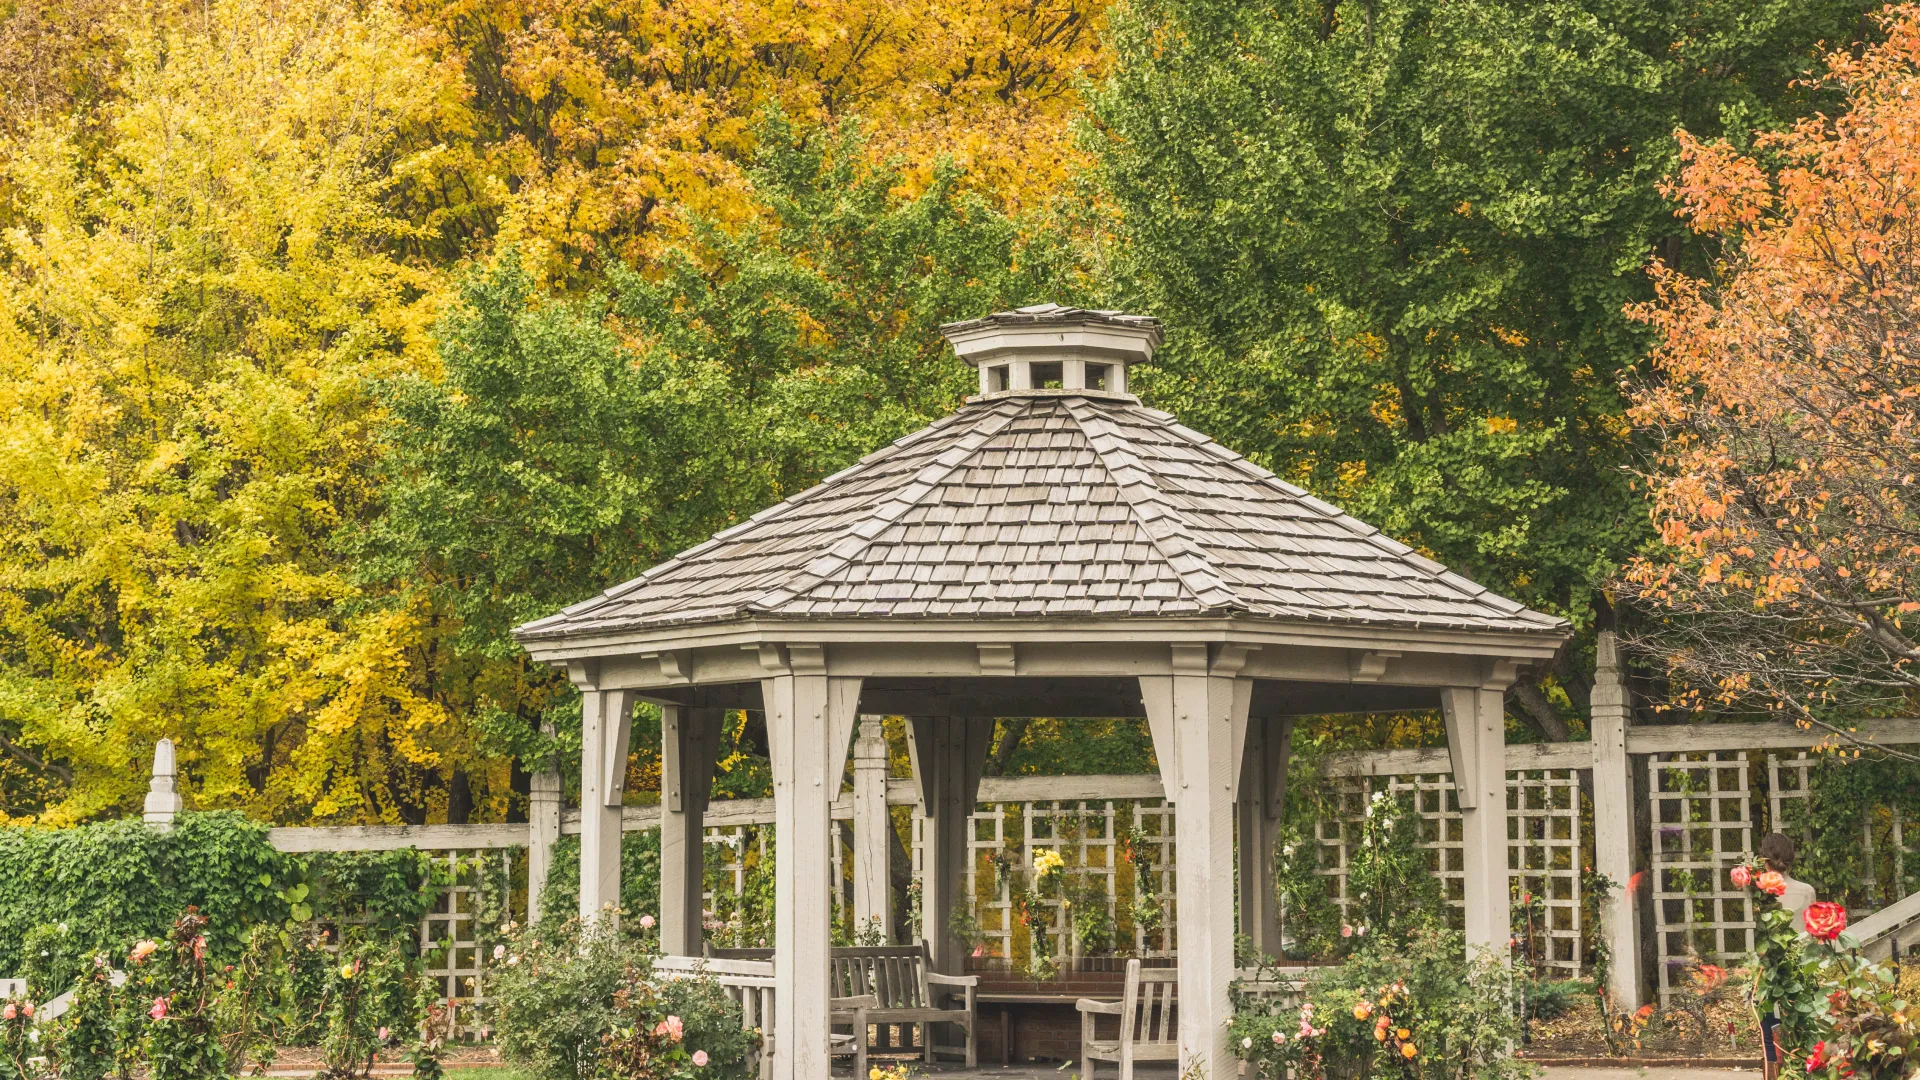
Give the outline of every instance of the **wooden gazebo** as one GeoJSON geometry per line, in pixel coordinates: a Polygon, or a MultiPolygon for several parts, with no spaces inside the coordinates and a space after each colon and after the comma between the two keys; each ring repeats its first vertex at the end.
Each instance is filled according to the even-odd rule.
{"type": "Polygon", "coordinates": [[[1568,633],[1565,623],[1487,591],[1140,402],[1127,392],[1130,366],[1150,360],[1162,334],[1153,318],[1040,305],[944,327],[959,357],[979,369],[980,392],[956,412],[631,581],[515,632],[534,659],[566,667],[583,696],[581,915],[600,918],[619,898],[621,811],[631,712],[638,699],[663,707],[662,930],[668,952],[700,951],[702,822],[722,712],[762,709],[770,742],[776,814],[776,1076],[825,1078],[828,1064],[829,818],[860,713],[908,717],[920,811],[928,817],[923,916],[937,967],[958,974],[963,956],[944,928],[964,871],[966,829],[996,717],[1146,717],[1175,822],[1181,1074],[1232,1075],[1226,1040],[1238,877],[1245,933],[1277,952],[1272,857],[1291,716],[1443,708],[1465,834],[1465,930],[1470,947],[1505,944],[1508,917],[1503,695],[1521,667],[1550,658],[1568,633]]]}

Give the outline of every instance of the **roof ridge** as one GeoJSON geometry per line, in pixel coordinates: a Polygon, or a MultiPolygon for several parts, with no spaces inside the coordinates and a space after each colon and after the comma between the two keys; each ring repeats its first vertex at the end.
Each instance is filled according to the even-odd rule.
{"type": "Polygon", "coordinates": [[[1189,534],[1181,516],[1165,503],[1151,470],[1136,461],[1124,467],[1139,474],[1136,480],[1123,479],[1122,472],[1109,457],[1112,442],[1120,438],[1110,431],[1096,435],[1088,423],[1111,424],[1108,419],[1089,407],[1082,399],[1061,398],[1099,462],[1113,480],[1117,491],[1139,522],[1151,545],[1165,560],[1184,589],[1208,608],[1243,608],[1247,606],[1220,575],[1212,559],[1203,546],[1189,534]],[[1148,503],[1155,512],[1150,518],[1143,510],[1148,503]],[[1155,521],[1165,523],[1160,529],[1153,526],[1155,521]]]}
{"type": "MultiPolygon", "coordinates": [[[[1530,608],[1450,569],[1389,536],[1376,527],[1301,488],[1291,484],[1210,436],[1181,424],[1169,413],[1150,417],[1203,452],[1322,514],[1326,519],[1352,525],[1351,530],[1357,537],[1427,573],[1433,580],[1445,583],[1472,600],[1484,603],[1508,615],[1528,613],[1550,621],[1563,621],[1530,608]]],[[[1157,411],[1140,406],[1137,411],[1152,414],[1157,411]]]]}
{"type": "Polygon", "coordinates": [[[742,610],[769,610],[806,594],[852,563],[923,496],[977,453],[981,447],[1031,409],[1029,402],[1019,399],[1002,399],[1009,404],[1016,402],[1022,407],[987,410],[981,421],[916,472],[912,478],[843,530],[839,539],[785,580],[739,605],[742,610]]]}

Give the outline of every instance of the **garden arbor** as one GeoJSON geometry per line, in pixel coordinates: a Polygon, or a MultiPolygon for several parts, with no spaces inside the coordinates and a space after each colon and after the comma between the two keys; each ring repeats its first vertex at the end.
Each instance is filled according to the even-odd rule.
{"type": "Polygon", "coordinates": [[[1244,930],[1269,951],[1277,950],[1271,867],[1292,716],[1443,708],[1465,830],[1466,933],[1470,946],[1503,944],[1508,934],[1503,695],[1521,667],[1550,658],[1566,635],[1564,623],[1486,591],[1128,395],[1129,367],[1150,360],[1161,334],[1154,319],[1044,305],[946,326],[957,356],[979,369],[980,393],[952,414],[627,583],[516,632],[535,659],[565,666],[583,693],[581,915],[594,918],[618,900],[622,790],[632,708],[640,698],[658,703],[663,712],[662,925],[667,950],[699,951],[701,830],[721,715],[731,709],[763,710],[769,738],[776,819],[776,1074],[784,1079],[826,1076],[830,813],[860,714],[906,716],[920,811],[928,817],[923,905],[937,967],[957,972],[963,955],[945,928],[965,872],[966,832],[996,717],[1146,717],[1167,798],[1174,804],[1181,1066],[1222,1078],[1232,1067],[1225,1041],[1238,879],[1244,930]]]}

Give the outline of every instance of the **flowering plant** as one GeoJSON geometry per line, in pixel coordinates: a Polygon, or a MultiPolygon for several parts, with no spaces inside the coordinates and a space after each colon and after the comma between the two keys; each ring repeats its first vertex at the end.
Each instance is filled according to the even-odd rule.
{"type": "Polygon", "coordinates": [[[1920,1053],[1920,1027],[1908,1016],[1909,1003],[1900,995],[1894,970],[1859,955],[1859,943],[1847,932],[1844,906],[1833,903],[1813,903],[1799,919],[1776,903],[1784,884],[1775,889],[1775,872],[1755,873],[1750,868],[1747,875],[1758,911],[1755,948],[1757,973],[1753,992],[1757,1009],[1780,1017],[1777,1037],[1784,1056],[1798,1060],[1807,1077],[1828,1080],[1905,1077],[1913,1072],[1913,1058],[1920,1053]]]}

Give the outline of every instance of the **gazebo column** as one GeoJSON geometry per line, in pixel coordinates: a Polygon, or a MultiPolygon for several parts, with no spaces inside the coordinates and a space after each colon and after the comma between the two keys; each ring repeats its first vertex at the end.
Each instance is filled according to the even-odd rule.
{"type": "Polygon", "coordinates": [[[1510,909],[1505,752],[1504,686],[1488,684],[1477,687],[1445,689],[1442,699],[1457,797],[1463,818],[1465,940],[1469,953],[1485,947],[1505,960],[1510,932],[1510,909]]]}
{"type": "Polygon", "coordinates": [[[660,900],[660,950],[667,955],[700,956],[703,939],[704,814],[710,797],[721,724],[722,710],[700,709],[662,705],[662,790],[660,900]]]}
{"type": "Polygon", "coordinates": [[[1266,717],[1249,721],[1237,802],[1239,907],[1241,928],[1257,951],[1277,958],[1282,954],[1278,899],[1275,886],[1275,852],[1284,807],[1292,725],[1292,718],[1266,717]]]}
{"type": "Polygon", "coordinates": [[[854,911],[857,929],[876,928],[884,942],[892,942],[889,832],[891,825],[886,798],[888,755],[883,716],[861,716],[853,749],[854,761],[853,821],[854,829],[854,911]]]}
{"type": "Polygon", "coordinates": [[[951,931],[951,919],[960,902],[968,858],[968,830],[992,736],[993,718],[963,717],[913,717],[908,722],[909,748],[920,810],[927,819],[923,835],[922,894],[922,933],[928,943],[933,969],[944,974],[963,974],[966,943],[951,931]]]}
{"type": "Polygon", "coordinates": [[[635,694],[630,691],[603,691],[589,686],[582,689],[580,915],[583,923],[603,918],[615,921],[620,901],[623,797],[635,694]]]}
{"type": "Polygon", "coordinates": [[[773,1080],[824,1080],[828,1076],[830,919],[829,807],[839,789],[855,718],[861,679],[827,677],[821,646],[790,646],[783,664],[774,649],[763,650],[763,666],[781,672],[761,680],[769,744],[775,808],[775,980],[773,1080]]]}
{"type": "Polygon", "coordinates": [[[1237,646],[1223,646],[1210,665],[1207,645],[1171,645],[1173,675],[1139,677],[1165,790],[1175,809],[1176,875],[1180,1075],[1231,1076],[1236,1064],[1228,1049],[1226,1027],[1232,1016],[1228,990],[1234,977],[1234,885],[1222,868],[1233,865],[1235,790],[1240,777],[1252,680],[1236,677],[1247,653],[1237,646]]]}

